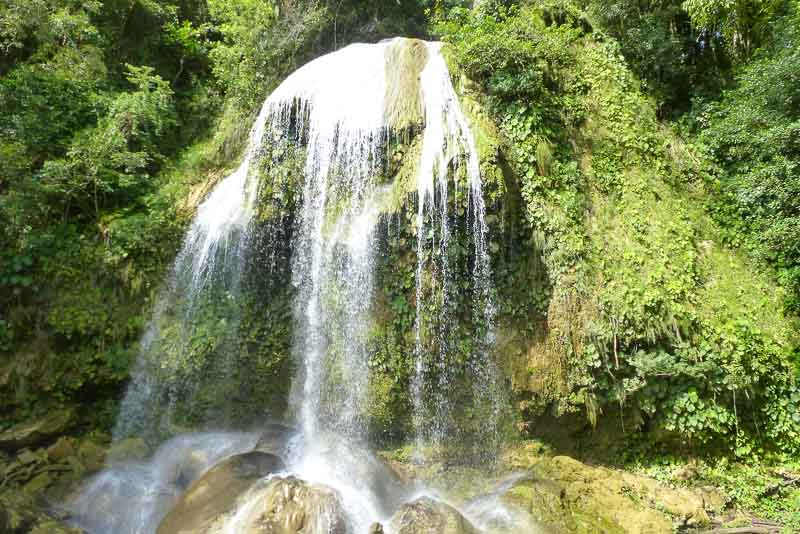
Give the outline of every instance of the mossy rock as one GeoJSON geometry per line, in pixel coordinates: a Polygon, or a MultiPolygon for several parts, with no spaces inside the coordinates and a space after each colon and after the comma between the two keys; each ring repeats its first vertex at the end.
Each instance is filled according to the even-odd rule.
{"type": "Polygon", "coordinates": [[[71,457],[77,456],[81,443],[79,439],[69,436],[60,438],[46,449],[47,457],[51,462],[60,463],[67,463],[71,457]]]}
{"type": "Polygon", "coordinates": [[[34,527],[30,532],[30,534],[81,534],[84,532],[79,529],[70,527],[56,520],[45,520],[34,527]]]}
{"type": "Polygon", "coordinates": [[[397,132],[404,132],[411,129],[420,128],[424,122],[424,108],[421,96],[419,81],[421,73],[428,59],[428,50],[425,42],[415,39],[399,39],[391,45],[387,55],[386,70],[387,79],[385,101],[387,123],[397,132]]]}
{"type": "Polygon", "coordinates": [[[70,408],[64,408],[51,412],[40,418],[18,424],[0,434],[0,448],[14,451],[22,448],[38,446],[65,433],[74,420],[74,410],[70,408]]]}
{"type": "Polygon", "coordinates": [[[82,469],[82,474],[85,475],[100,471],[105,465],[107,453],[107,449],[100,445],[89,439],[84,439],[79,444],[77,452],[75,456],[82,469]]]}
{"type": "Polygon", "coordinates": [[[54,483],[54,478],[53,474],[46,472],[41,472],[35,476],[23,486],[23,492],[29,495],[36,495],[43,492],[54,483]]]}
{"type": "Polygon", "coordinates": [[[587,513],[583,510],[576,509],[563,501],[564,487],[557,483],[545,480],[539,481],[531,479],[517,485],[505,495],[504,500],[510,505],[519,507],[531,515],[537,520],[560,532],[568,532],[578,534],[601,532],[608,534],[625,534],[625,530],[606,518],[587,513]]]}
{"type": "Polygon", "coordinates": [[[12,491],[0,495],[0,533],[8,534],[80,534],[80,530],[69,527],[57,519],[49,515],[39,506],[31,496],[24,492],[12,491]]]}
{"type": "Polygon", "coordinates": [[[140,438],[127,438],[113,443],[108,454],[108,458],[109,462],[113,463],[136,460],[143,460],[149,455],[150,449],[144,440],[140,438]]]}
{"type": "Polygon", "coordinates": [[[600,532],[616,534],[672,533],[677,528],[704,526],[709,523],[702,498],[687,490],[669,488],[654,480],[613,469],[589,466],[566,456],[559,456],[541,460],[531,470],[531,476],[517,484],[503,498],[508,504],[519,507],[547,525],[559,530],[578,534],[600,532]]]}

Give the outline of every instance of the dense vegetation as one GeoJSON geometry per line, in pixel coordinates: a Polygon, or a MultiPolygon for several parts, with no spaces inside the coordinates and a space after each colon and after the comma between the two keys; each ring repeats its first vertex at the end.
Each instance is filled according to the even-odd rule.
{"type": "MultiPolygon", "coordinates": [[[[439,37],[448,42],[451,60],[465,76],[461,92],[487,124],[481,142],[488,178],[495,265],[501,328],[498,350],[512,385],[519,429],[533,432],[544,417],[579,417],[593,425],[605,422],[647,444],[736,455],[747,458],[797,452],[800,447],[800,399],[796,316],[800,307],[800,10],[796,1],[483,1],[473,9],[456,2],[162,0],[11,0],[0,6],[0,262],[0,407],[16,420],[58,404],[79,403],[90,426],[109,427],[138,349],[138,341],[193,208],[219,176],[234,165],[261,100],[293,67],[347,43],[398,34],[439,37]]],[[[414,259],[401,253],[414,234],[405,222],[386,242],[378,305],[387,323],[374,331],[376,391],[373,417],[377,435],[401,438],[407,427],[414,259]]],[[[258,365],[272,370],[288,345],[260,326],[258,365]]],[[[475,326],[454,328],[454,347],[475,326]]]]}
{"type": "Polygon", "coordinates": [[[685,145],[656,121],[654,110],[619,57],[618,42],[603,36],[576,8],[538,7],[499,9],[489,15],[454,9],[437,26],[453,42],[455,55],[469,77],[483,85],[491,109],[508,144],[509,164],[519,178],[529,223],[534,227],[552,291],[547,312],[548,334],[527,364],[542,381],[538,387],[521,386],[521,390],[535,393],[526,404],[531,415],[554,409],[557,415],[581,407],[591,421],[615,404],[632,418],[627,427],[680,436],[695,445],[722,446],[744,456],[758,453],[764,435],[771,445],[787,451],[796,451],[799,414],[795,406],[799,393],[794,381],[792,331],[779,309],[792,307],[792,292],[782,301],[766,278],[750,272],[744,260],[721,250],[731,238],[708,218],[711,212],[730,225],[716,210],[720,200],[706,193],[716,189],[717,170],[694,147],[685,145]]]}

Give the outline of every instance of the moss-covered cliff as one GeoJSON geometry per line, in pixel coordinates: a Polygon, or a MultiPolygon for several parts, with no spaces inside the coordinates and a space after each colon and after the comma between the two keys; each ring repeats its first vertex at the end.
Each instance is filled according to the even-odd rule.
{"type": "MultiPolygon", "coordinates": [[[[517,224],[528,231],[527,241],[514,240],[508,246],[534,266],[539,259],[545,296],[536,313],[523,317],[523,329],[507,314],[506,356],[525,425],[535,432],[537,415],[580,411],[593,426],[607,412],[623,413],[618,432],[645,432],[651,439],[726,448],[745,456],[762,449],[766,435],[771,447],[795,451],[799,416],[792,404],[798,395],[791,360],[796,341],[794,319],[783,314],[783,291],[740,252],[725,247],[725,233],[707,212],[710,178],[706,159],[657,120],[654,107],[626,66],[615,42],[590,33],[579,12],[531,7],[514,12],[498,12],[488,17],[457,10],[439,23],[466,78],[476,82],[481,100],[500,129],[500,141],[492,162],[505,172],[507,197],[519,190],[517,224]]],[[[496,268],[497,276],[524,277],[525,271],[496,268]]]]}

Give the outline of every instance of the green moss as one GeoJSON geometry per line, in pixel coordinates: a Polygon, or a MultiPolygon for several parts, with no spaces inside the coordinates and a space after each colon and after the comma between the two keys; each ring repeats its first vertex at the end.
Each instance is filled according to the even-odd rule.
{"type": "Polygon", "coordinates": [[[384,98],[386,110],[385,114],[387,122],[396,132],[406,132],[418,129],[422,126],[424,118],[424,111],[419,81],[421,73],[427,61],[428,55],[426,44],[422,41],[414,39],[399,39],[392,44],[387,53],[386,74],[386,93],[384,98]]]}
{"type": "Polygon", "coordinates": [[[399,162],[399,167],[389,185],[378,192],[377,204],[379,212],[386,215],[398,214],[406,208],[409,201],[409,196],[416,193],[419,161],[421,150],[421,140],[420,136],[415,136],[410,142],[397,146],[390,157],[395,163],[399,162]]]}

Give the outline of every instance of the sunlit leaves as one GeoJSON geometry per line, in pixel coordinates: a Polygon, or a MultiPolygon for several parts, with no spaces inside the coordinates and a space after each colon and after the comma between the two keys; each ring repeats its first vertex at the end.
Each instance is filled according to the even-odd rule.
{"type": "Polygon", "coordinates": [[[136,90],[122,93],[109,103],[108,110],[95,127],[88,128],[77,134],[64,158],[46,162],[41,172],[44,186],[51,194],[58,194],[62,202],[93,206],[96,213],[110,199],[141,184],[148,176],[148,167],[160,157],[156,143],[165,130],[173,125],[172,92],[168,83],[153,73],[152,68],[128,66],[128,80],[136,90]]]}

